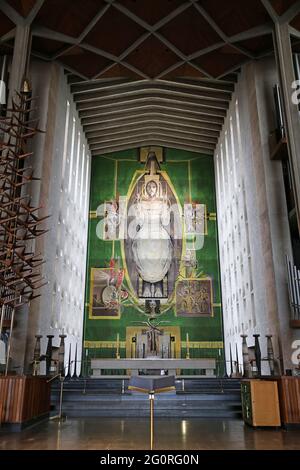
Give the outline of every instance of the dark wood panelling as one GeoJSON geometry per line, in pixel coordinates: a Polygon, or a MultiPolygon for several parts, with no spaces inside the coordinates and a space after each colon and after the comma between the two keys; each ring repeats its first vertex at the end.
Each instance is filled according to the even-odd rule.
{"type": "Polygon", "coordinates": [[[205,74],[189,64],[184,64],[162,76],[161,78],[167,79],[170,78],[204,78],[205,74]]]}
{"type": "Polygon", "coordinates": [[[293,20],[291,23],[291,26],[300,31],[300,12],[293,20]]]}
{"type": "Polygon", "coordinates": [[[3,13],[0,10],[0,37],[4,35],[10,31],[15,27],[14,23],[3,13]]]}
{"type": "Polygon", "coordinates": [[[262,0],[251,0],[250,2],[246,2],[243,0],[226,0],[226,2],[218,0],[200,0],[198,4],[204,7],[204,8],[214,20],[224,33],[228,36],[232,36],[239,33],[264,24],[271,20],[270,18],[261,1],[262,0]]]}
{"type": "MultiPolygon", "coordinates": [[[[155,140],[161,127],[166,135],[160,137],[161,142],[173,138],[172,122],[179,135],[186,137],[185,148],[189,147],[188,140],[193,138],[193,126],[197,126],[198,136],[205,135],[206,130],[220,131],[240,66],[254,56],[260,56],[269,52],[272,47],[272,38],[270,32],[271,18],[260,0],[253,0],[247,3],[247,10],[242,0],[200,0],[194,3],[183,0],[120,0],[110,3],[104,0],[45,0],[33,22],[33,52],[50,59],[54,58],[71,72],[68,82],[76,85],[72,90],[85,131],[93,132],[91,143],[106,147],[111,131],[112,144],[125,145],[117,140],[122,137],[131,138],[132,130],[126,127],[126,123],[136,122],[136,116],[144,122],[153,136],[147,136],[147,141],[155,140]],[[245,31],[246,36],[227,39],[224,35],[230,36],[245,31]],[[261,25],[261,29],[252,32],[256,37],[249,36],[250,29],[261,25]],[[119,130],[107,130],[118,125],[123,127],[119,130]],[[102,127],[106,129],[105,135],[100,134],[102,127]],[[233,47],[230,41],[236,41],[233,47]],[[116,90],[115,84],[121,87],[116,90]]],[[[23,16],[30,14],[34,0],[22,1],[9,0],[9,5],[23,16]]],[[[6,16],[19,20],[10,11],[4,9],[7,29],[15,27],[6,16]]],[[[277,0],[276,8],[282,8],[277,0]]],[[[215,138],[208,143],[215,144],[215,138]]],[[[143,125],[138,130],[143,132],[143,125]]],[[[297,28],[297,18],[294,23],[297,28]]]]}
{"type": "Polygon", "coordinates": [[[51,56],[55,54],[56,54],[68,46],[64,43],[64,42],[46,39],[46,38],[35,36],[33,36],[32,41],[32,47],[33,51],[39,52],[39,53],[51,56]]]}
{"type": "Polygon", "coordinates": [[[107,66],[111,64],[112,62],[105,58],[101,56],[85,50],[78,46],[76,46],[58,58],[62,63],[76,71],[86,76],[91,78],[98,73],[107,66]]]}
{"type": "Polygon", "coordinates": [[[73,37],[77,37],[82,33],[84,29],[94,17],[102,7],[107,4],[102,0],[55,0],[46,0],[39,12],[34,23],[73,37]]]}
{"type": "Polygon", "coordinates": [[[268,35],[259,36],[254,38],[249,39],[235,43],[238,46],[255,55],[260,55],[263,51],[272,50],[273,48],[273,39],[272,34],[268,34],[268,35]]]}
{"type": "MultiPolygon", "coordinates": [[[[230,73],[245,62],[245,56],[227,48],[220,50],[221,45],[227,43],[226,35],[239,46],[245,50],[246,56],[268,54],[273,45],[269,32],[272,21],[261,0],[251,0],[245,7],[245,2],[238,0],[202,0],[192,3],[181,0],[120,0],[110,4],[104,0],[45,0],[33,21],[34,51],[52,58],[64,51],[77,37],[80,50],[76,60],[68,54],[66,59],[58,59],[83,76],[89,79],[103,73],[103,77],[130,79],[140,77],[160,78],[164,71],[167,78],[191,77],[198,78],[207,75],[217,76],[230,73]],[[234,36],[258,27],[252,34],[260,36],[245,40],[234,36]],[[198,66],[199,72],[190,66],[191,55],[195,58],[193,64],[198,66]],[[112,63],[107,62],[105,54],[111,54],[112,63]],[[199,53],[207,48],[211,51],[209,55],[199,53]],[[98,60],[94,54],[105,57],[98,60]],[[129,65],[137,69],[131,71],[129,65]]],[[[9,0],[10,5],[24,16],[32,9],[33,0],[23,1],[9,0]]],[[[281,13],[287,10],[295,2],[290,0],[273,0],[274,8],[281,13]]],[[[4,17],[0,23],[3,35],[15,26],[4,14],[0,13],[4,17]]],[[[294,28],[300,28],[298,17],[293,22],[294,28]]]]}
{"type": "Polygon", "coordinates": [[[0,409],[1,413],[1,417],[0,421],[3,423],[23,423],[37,417],[49,412],[50,408],[50,384],[46,382],[46,378],[21,376],[0,376],[0,401],[1,405],[0,409]]]}
{"type": "Polygon", "coordinates": [[[103,78],[120,78],[137,79],[137,80],[142,78],[140,75],[120,64],[115,64],[110,68],[102,73],[101,73],[100,77],[103,78]]]}
{"type": "Polygon", "coordinates": [[[281,414],[283,424],[300,424],[300,377],[290,377],[281,377],[278,381],[278,385],[280,404],[281,414]]]}
{"type": "Polygon", "coordinates": [[[156,23],[162,18],[169,14],[178,7],[184,4],[182,0],[144,0],[137,0],[139,1],[131,0],[119,0],[120,4],[125,7],[132,12],[137,16],[143,19],[147,23],[152,25],[156,23]]]}
{"type": "Polygon", "coordinates": [[[84,42],[118,56],[126,49],[134,43],[145,31],[144,29],[122,13],[115,9],[110,8],[98,22],[88,35],[85,37],[84,42]]]}
{"type": "Polygon", "coordinates": [[[204,55],[191,61],[205,69],[208,73],[214,77],[217,77],[225,73],[229,69],[233,69],[243,62],[247,60],[247,56],[243,54],[236,49],[228,45],[226,45],[217,50],[204,55]]]}
{"type": "Polygon", "coordinates": [[[130,64],[143,71],[150,77],[154,77],[172,65],[173,65],[179,61],[178,56],[174,53],[166,46],[155,37],[152,36],[147,39],[137,48],[126,57],[126,61],[130,64]]]}
{"type": "Polygon", "coordinates": [[[164,26],[159,32],[180,50],[187,55],[206,48],[222,41],[220,37],[198,11],[194,7],[184,11],[182,14],[176,17],[164,26]]]}
{"type": "Polygon", "coordinates": [[[7,3],[12,7],[21,15],[24,17],[25,17],[29,14],[33,7],[36,3],[36,0],[7,0],[7,3]]]}
{"type": "Polygon", "coordinates": [[[269,0],[271,4],[277,13],[277,14],[281,15],[285,13],[289,8],[297,2],[297,0],[269,0]]]}

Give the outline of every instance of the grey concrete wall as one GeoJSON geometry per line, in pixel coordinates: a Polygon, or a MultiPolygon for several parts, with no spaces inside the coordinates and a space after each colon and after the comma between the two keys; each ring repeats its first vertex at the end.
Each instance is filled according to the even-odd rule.
{"type": "MultiPolygon", "coordinates": [[[[17,372],[21,373],[28,368],[25,359],[28,344],[34,343],[34,336],[37,330],[39,299],[33,301],[31,305],[17,309],[15,317],[16,318],[15,327],[12,334],[11,355],[11,367],[16,368],[17,372]],[[33,312],[29,316],[29,309],[33,312]]],[[[30,116],[31,119],[38,119],[38,125],[40,129],[47,130],[47,125],[48,105],[51,82],[51,72],[49,75],[49,70],[54,74],[55,68],[50,69],[49,64],[42,62],[36,62],[34,65],[34,71],[31,69],[30,78],[33,90],[33,95],[34,99],[33,106],[34,109],[30,116]]],[[[34,168],[36,177],[41,178],[43,173],[42,168],[43,166],[46,135],[44,132],[36,135],[33,140],[28,141],[28,151],[33,151],[35,155],[26,161],[28,165],[34,168]]],[[[41,181],[33,181],[24,191],[31,196],[32,205],[40,206],[41,181]]],[[[37,245],[33,242],[28,242],[28,249],[31,251],[43,252],[43,240],[38,240],[37,245]]],[[[33,360],[31,352],[29,361],[33,360]]],[[[40,211],[41,216],[46,211],[40,211]]]]}
{"type": "MultiPolygon", "coordinates": [[[[281,163],[270,160],[269,135],[275,128],[275,112],[273,100],[273,87],[278,81],[275,63],[272,57],[245,65],[242,69],[223,131],[220,137],[215,157],[217,173],[225,172],[225,178],[217,178],[219,239],[221,250],[221,265],[224,314],[225,343],[228,359],[230,344],[234,351],[237,343],[241,361],[241,333],[249,334],[248,341],[249,347],[254,345],[253,333],[261,334],[262,357],[266,357],[267,353],[265,334],[274,334],[273,342],[276,356],[282,358],[284,368],[291,368],[292,342],[299,334],[288,326],[290,317],[285,264],[285,254],[291,255],[291,247],[283,178],[281,163]],[[239,135],[234,137],[237,141],[237,159],[231,159],[232,147],[228,147],[226,158],[236,164],[222,166],[221,155],[224,150],[227,138],[232,132],[239,135]],[[231,286],[227,279],[230,269],[233,273],[242,258],[243,269],[237,272],[237,276],[231,275],[231,286]],[[229,174],[235,171],[237,175],[237,185],[235,189],[229,174]],[[239,114],[240,132],[236,126],[230,127],[230,122],[237,121],[237,109],[239,114]],[[235,215],[230,216],[235,200],[238,208],[235,215]],[[229,244],[231,248],[227,257],[223,247],[229,244]],[[234,235],[236,225],[238,223],[241,236],[234,235]],[[226,188],[227,194],[224,200],[224,181],[228,183],[226,188]],[[239,309],[235,306],[239,302],[239,309]],[[222,215],[228,213],[227,217],[222,215]]],[[[267,373],[269,368],[265,362],[263,370],[267,373]]]]}
{"type": "Polygon", "coordinates": [[[81,355],[86,259],[86,245],[88,221],[88,206],[90,167],[90,159],[89,150],[67,82],[63,69],[58,64],[35,61],[31,65],[30,77],[32,85],[33,95],[36,99],[36,110],[35,115],[39,120],[39,128],[44,131],[35,137],[32,146],[34,154],[30,162],[40,180],[32,184],[30,190],[34,205],[41,206],[39,216],[51,215],[45,225],[49,232],[35,242],[36,253],[42,253],[46,262],[42,269],[42,273],[48,284],[41,289],[41,297],[33,301],[22,317],[18,314],[16,329],[14,333],[13,350],[14,363],[26,368],[32,359],[36,333],[42,334],[42,354],[46,351],[47,340],[46,334],[54,334],[53,345],[59,346],[59,333],[67,333],[66,346],[67,355],[71,344],[71,359],[75,360],[75,347],[80,360],[81,355]],[[68,133],[65,132],[67,112],[68,114],[68,133]]]}

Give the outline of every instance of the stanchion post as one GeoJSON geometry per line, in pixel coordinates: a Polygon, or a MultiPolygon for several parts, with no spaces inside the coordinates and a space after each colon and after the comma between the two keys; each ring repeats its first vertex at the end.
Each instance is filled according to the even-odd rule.
{"type": "Polygon", "coordinates": [[[59,411],[58,415],[54,416],[49,419],[54,420],[62,421],[66,419],[66,416],[62,414],[63,393],[63,386],[65,378],[65,376],[60,373],[48,380],[47,383],[51,382],[57,378],[59,378],[60,382],[60,396],[59,407],[59,411]]]}
{"type": "Polygon", "coordinates": [[[154,442],[154,393],[152,390],[149,394],[150,406],[150,450],[153,450],[154,442]]]}
{"type": "Polygon", "coordinates": [[[64,377],[65,376],[60,375],[59,380],[60,378],[60,397],[59,412],[59,416],[58,416],[61,421],[62,417],[62,409],[63,393],[64,377]]]}

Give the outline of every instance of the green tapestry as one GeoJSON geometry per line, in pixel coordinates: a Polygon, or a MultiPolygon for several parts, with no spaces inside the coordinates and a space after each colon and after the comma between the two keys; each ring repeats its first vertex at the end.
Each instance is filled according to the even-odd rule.
{"type": "Polygon", "coordinates": [[[223,360],[222,314],[217,234],[214,168],[213,157],[175,149],[164,149],[163,159],[155,157],[146,167],[138,149],[92,157],[90,196],[90,209],[84,331],[84,345],[87,355],[95,357],[130,357],[134,354],[133,335],[146,324],[145,309],[153,308],[159,312],[160,327],[169,332],[174,342],[173,356],[181,357],[213,357],[223,360]],[[145,242],[142,235],[150,228],[154,232],[159,234],[159,240],[145,242]],[[151,264],[150,250],[156,252],[158,258],[151,264]],[[156,301],[151,306],[150,296],[156,301]],[[150,217],[145,223],[145,213],[150,217]],[[135,212],[132,218],[132,208],[135,212]]]}

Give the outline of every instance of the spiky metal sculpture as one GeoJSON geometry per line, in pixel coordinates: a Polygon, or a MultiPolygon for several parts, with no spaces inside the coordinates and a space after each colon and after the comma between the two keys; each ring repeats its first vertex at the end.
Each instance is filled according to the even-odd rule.
{"type": "Polygon", "coordinates": [[[39,130],[35,121],[30,121],[29,117],[33,104],[33,100],[29,91],[16,94],[11,106],[6,112],[6,117],[0,118],[0,294],[0,305],[1,309],[0,336],[5,322],[10,331],[7,355],[6,374],[8,369],[11,339],[11,333],[14,323],[15,309],[39,296],[38,291],[46,283],[39,272],[39,268],[44,262],[41,256],[34,253],[28,245],[33,245],[32,241],[46,232],[41,225],[47,217],[39,218],[38,213],[40,207],[34,207],[31,202],[31,198],[27,193],[27,186],[35,179],[32,167],[28,165],[26,161],[33,153],[27,151],[29,140],[33,138],[39,130]]]}

